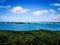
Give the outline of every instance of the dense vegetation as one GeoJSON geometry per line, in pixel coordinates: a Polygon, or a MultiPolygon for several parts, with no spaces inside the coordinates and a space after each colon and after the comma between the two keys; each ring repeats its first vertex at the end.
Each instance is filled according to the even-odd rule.
{"type": "Polygon", "coordinates": [[[52,31],[44,30],[40,29],[42,30],[29,31],[8,31],[4,30],[6,31],[2,30],[4,31],[0,30],[0,45],[60,45],[60,31],[52,31]]]}

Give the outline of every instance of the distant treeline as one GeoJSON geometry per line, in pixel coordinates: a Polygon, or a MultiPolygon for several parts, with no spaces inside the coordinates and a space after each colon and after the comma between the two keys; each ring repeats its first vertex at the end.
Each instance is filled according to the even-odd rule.
{"type": "MultiPolygon", "coordinates": [[[[0,22],[0,23],[5,24],[10,24],[8,23],[15,24],[32,24],[30,23],[36,24],[40,22],[0,22]]],[[[60,24],[60,22],[41,22],[39,23],[46,24],[60,24]]]]}
{"type": "Polygon", "coordinates": [[[44,30],[40,29],[42,30],[29,31],[10,31],[4,30],[0,30],[0,45],[60,45],[60,31],[54,31],[44,30]]]}
{"type": "Polygon", "coordinates": [[[31,24],[31,22],[0,22],[0,23],[5,24],[10,24],[8,23],[13,24],[31,24]]]}
{"type": "Polygon", "coordinates": [[[5,24],[10,24],[8,23],[17,24],[25,24],[25,22],[0,22],[0,23],[5,24]]]}

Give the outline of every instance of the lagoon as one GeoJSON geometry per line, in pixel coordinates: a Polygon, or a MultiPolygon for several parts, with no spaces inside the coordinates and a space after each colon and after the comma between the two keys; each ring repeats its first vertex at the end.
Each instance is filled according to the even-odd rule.
{"type": "Polygon", "coordinates": [[[27,23],[21,24],[9,23],[0,23],[0,30],[11,30],[18,31],[22,31],[33,30],[37,30],[42,29],[51,30],[55,31],[56,30],[60,30],[60,23],[48,23],[44,22],[46,23],[27,23]]]}

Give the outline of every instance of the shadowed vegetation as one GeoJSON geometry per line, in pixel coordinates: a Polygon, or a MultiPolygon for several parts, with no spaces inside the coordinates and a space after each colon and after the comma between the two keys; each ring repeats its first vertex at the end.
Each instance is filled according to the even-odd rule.
{"type": "Polygon", "coordinates": [[[0,45],[60,45],[60,31],[52,31],[44,30],[40,29],[42,30],[29,31],[10,31],[4,30],[0,30],[0,45]]]}

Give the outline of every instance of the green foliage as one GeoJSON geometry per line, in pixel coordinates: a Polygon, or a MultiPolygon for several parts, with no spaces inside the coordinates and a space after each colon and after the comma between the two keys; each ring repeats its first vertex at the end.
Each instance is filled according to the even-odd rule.
{"type": "Polygon", "coordinates": [[[0,45],[60,45],[60,31],[52,31],[44,30],[40,29],[42,30],[29,31],[4,31],[0,30],[0,45]]]}

